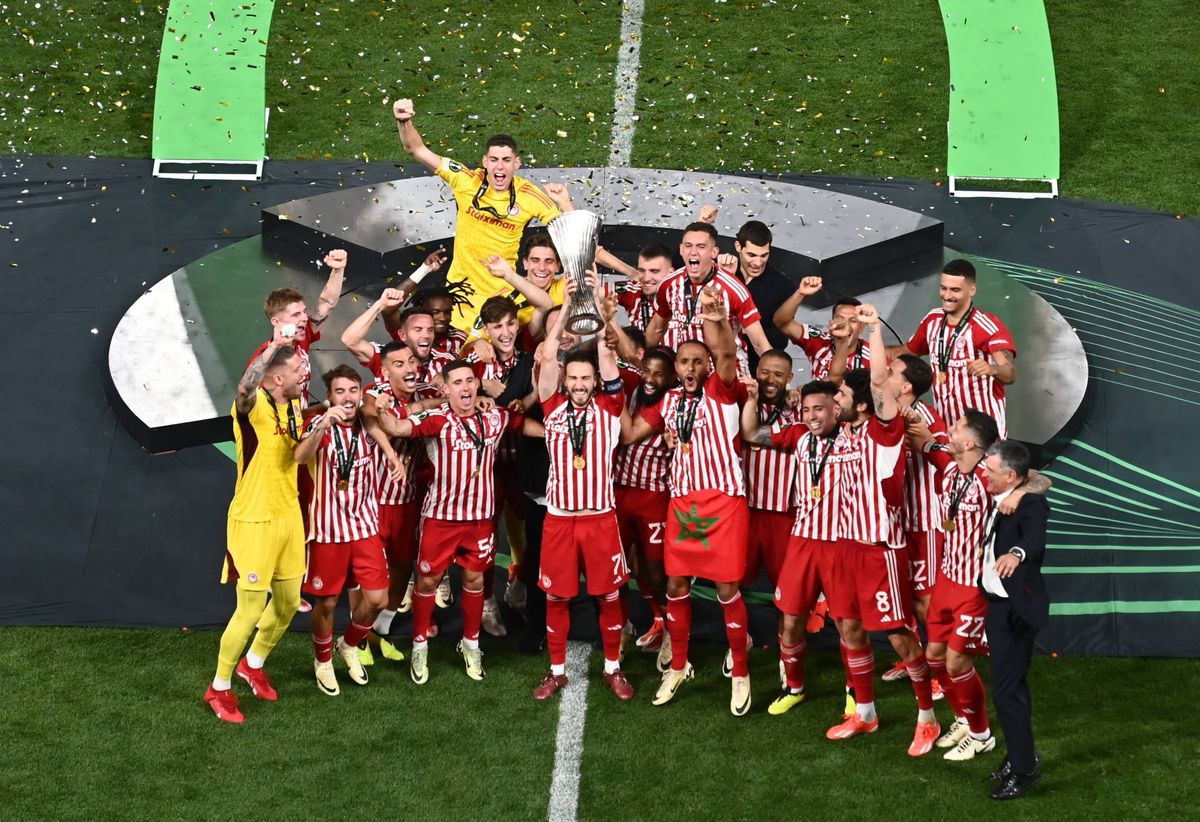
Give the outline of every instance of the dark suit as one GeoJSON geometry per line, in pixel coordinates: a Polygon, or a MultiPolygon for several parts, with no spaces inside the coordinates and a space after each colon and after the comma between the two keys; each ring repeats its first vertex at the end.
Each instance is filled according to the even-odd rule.
{"type": "Polygon", "coordinates": [[[1026,775],[1036,769],[1032,725],[1032,702],[1027,680],[1037,631],[1048,622],[1050,601],[1041,571],[1045,554],[1047,521],[1051,508],[1043,495],[1027,494],[1021,500],[1013,514],[996,516],[994,553],[998,559],[1016,545],[1025,551],[1025,557],[1011,577],[1001,580],[1008,597],[1004,599],[985,594],[989,601],[986,629],[991,663],[992,699],[1001,723],[1013,772],[1026,775]]]}

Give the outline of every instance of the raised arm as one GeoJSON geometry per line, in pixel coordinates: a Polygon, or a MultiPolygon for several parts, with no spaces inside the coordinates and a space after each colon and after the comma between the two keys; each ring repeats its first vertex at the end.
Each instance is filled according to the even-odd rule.
{"type": "Polygon", "coordinates": [[[318,299],[317,309],[310,317],[310,321],[314,327],[319,327],[328,317],[339,302],[344,283],[344,276],[347,259],[347,251],[340,249],[334,249],[327,253],[324,262],[330,270],[326,283],[318,299]]]}
{"type": "Polygon", "coordinates": [[[253,408],[257,399],[257,389],[261,385],[268,363],[276,350],[280,347],[278,329],[276,329],[276,338],[272,340],[262,352],[250,362],[238,383],[235,401],[235,408],[239,413],[246,414],[253,408]]]}
{"type": "Polygon", "coordinates": [[[294,462],[299,463],[306,463],[313,458],[319,448],[324,434],[334,423],[344,421],[348,418],[349,414],[345,409],[335,404],[307,431],[302,440],[293,447],[294,462]]]}
{"type": "Polygon", "coordinates": [[[736,342],[728,317],[728,311],[721,293],[711,286],[705,286],[701,292],[701,316],[703,320],[703,332],[704,340],[715,360],[716,373],[721,381],[727,385],[732,385],[737,377],[737,353],[736,342]]]}
{"type": "Polygon", "coordinates": [[[844,376],[848,368],[850,353],[855,348],[855,339],[848,323],[844,319],[834,318],[831,322],[829,329],[832,356],[828,374],[826,379],[836,385],[841,385],[844,380],[844,376]]]}
{"type": "Polygon", "coordinates": [[[884,342],[878,313],[874,306],[865,304],[858,307],[857,314],[859,320],[868,332],[869,337],[871,390],[876,416],[881,422],[889,422],[900,412],[897,398],[888,383],[889,370],[886,346],[884,342]]]}
{"type": "MultiPolygon", "coordinates": [[[[564,308],[556,313],[541,345],[541,360],[537,385],[539,401],[545,401],[558,392],[561,368],[558,358],[560,339],[567,312],[564,308]]],[[[572,281],[568,280],[566,284],[567,300],[574,293],[575,287],[572,281]]]]}
{"type": "Polygon", "coordinates": [[[435,171],[441,166],[442,158],[428,148],[412,122],[415,113],[413,101],[409,99],[400,99],[393,102],[393,114],[396,121],[400,140],[406,152],[415,160],[431,171],[435,171]]]}
{"type": "Polygon", "coordinates": [[[801,281],[795,292],[784,301],[776,311],[772,318],[774,325],[788,337],[794,341],[802,339],[805,333],[803,325],[795,321],[795,315],[804,299],[819,292],[824,285],[821,277],[805,277],[801,281]]]}
{"type": "Polygon", "coordinates": [[[404,299],[403,295],[398,289],[388,288],[383,291],[379,299],[358,317],[346,328],[341,337],[342,344],[364,365],[371,361],[375,352],[373,345],[365,339],[376,319],[382,313],[400,305],[404,299]]]}
{"type": "Polygon", "coordinates": [[[550,295],[526,278],[517,274],[504,258],[499,255],[493,255],[480,261],[489,271],[492,275],[503,280],[524,296],[535,309],[546,311],[555,305],[550,295]]]}
{"type": "Polygon", "coordinates": [[[766,446],[771,444],[772,440],[770,427],[762,425],[758,417],[758,386],[756,381],[746,384],[748,398],[741,408],[740,424],[743,440],[747,443],[766,446]]]}
{"type": "Polygon", "coordinates": [[[638,276],[637,268],[630,265],[598,245],[596,253],[596,264],[612,270],[631,280],[636,280],[638,276]]]}

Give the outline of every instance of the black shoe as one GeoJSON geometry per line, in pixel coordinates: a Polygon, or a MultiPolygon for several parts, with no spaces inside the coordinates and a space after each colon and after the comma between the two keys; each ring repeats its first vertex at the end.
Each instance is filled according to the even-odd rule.
{"type": "MultiPolygon", "coordinates": [[[[1005,782],[1012,774],[1012,765],[1007,755],[1006,755],[998,769],[989,774],[989,779],[998,782],[1005,782]]],[[[1034,768],[1035,772],[1040,770],[1040,760],[1035,753],[1034,762],[1034,768]]]]}
{"type": "Polygon", "coordinates": [[[991,796],[994,800],[1004,801],[1018,798],[1022,796],[1042,779],[1041,770],[1036,770],[1030,774],[1012,774],[992,791],[991,796]]]}

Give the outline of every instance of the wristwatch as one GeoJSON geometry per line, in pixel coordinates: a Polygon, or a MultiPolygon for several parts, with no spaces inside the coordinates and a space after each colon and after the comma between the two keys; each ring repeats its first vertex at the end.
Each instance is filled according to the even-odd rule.
{"type": "Polygon", "coordinates": [[[1012,555],[1016,556],[1019,562],[1023,562],[1026,557],[1026,554],[1024,550],[1018,546],[1014,546],[1014,547],[1010,549],[1008,553],[1012,555]]]}

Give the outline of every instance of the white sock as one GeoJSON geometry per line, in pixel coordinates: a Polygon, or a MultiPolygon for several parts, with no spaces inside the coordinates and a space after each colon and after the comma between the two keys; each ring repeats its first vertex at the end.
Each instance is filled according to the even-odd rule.
{"type": "Polygon", "coordinates": [[[419,641],[421,642],[414,641],[412,645],[413,651],[418,651],[427,649],[428,643],[427,641],[419,641]]]}
{"type": "Polygon", "coordinates": [[[551,664],[550,669],[552,675],[557,676],[565,676],[565,664],[551,664]]]}
{"type": "Polygon", "coordinates": [[[935,721],[936,717],[934,710],[932,709],[918,709],[918,722],[929,724],[935,721]]]}
{"type": "Polygon", "coordinates": [[[620,670],[620,663],[619,659],[615,659],[611,660],[606,658],[604,661],[604,674],[612,674],[620,670]]]}
{"type": "Polygon", "coordinates": [[[231,689],[232,684],[230,679],[223,679],[216,677],[212,681],[212,688],[217,691],[225,691],[231,689]]]}
{"type": "Polygon", "coordinates": [[[866,722],[870,722],[876,720],[876,712],[874,702],[857,702],[856,712],[860,720],[866,722]]]}
{"type": "Polygon", "coordinates": [[[382,636],[390,633],[391,624],[396,614],[396,610],[384,609],[379,614],[373,625],[373,630],[378,634],[382,636]]]}
{"type": "Polygon", "coordinates": [[[981,733],[977,733],[973,731],[969,732],[971,737],[976,740],[980,741],[984,741],[990,738],[991,734],[990,729],[988,729],[981,733]]]}
{"type": "Polygon", "coordinates": [[[474,650],[478,650],[479,646],[479,640],[474,638],[474,640],[463,638],[462,642],[464,649],[474,650]]]}
{"type": "Polygon", "coordinates": [[[252,669],[262,669],[265,663],[265,657],[261,656],[253,651],[249,651],[245,656],[248,666],[252,669]]]}

